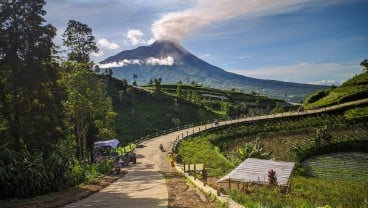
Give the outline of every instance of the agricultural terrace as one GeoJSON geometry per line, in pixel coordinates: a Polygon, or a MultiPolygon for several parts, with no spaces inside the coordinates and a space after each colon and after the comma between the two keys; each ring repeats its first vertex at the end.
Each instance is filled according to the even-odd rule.
{"type": "Polygon", "coordinates": [[[328,205],[334,207],[368,207],[368,169],[367,165],[368,145],[368,124],[367,115],[352,116],[356,110],[361,108],[365,109],[364,105],[352,109],[346,108],[333,111],[297,117],[280,118],[236,124],[207,131],[181,141],[177,149],[177,161],[183,163],[204,163],[208,170],[208,174],[211,178],[210,185],[216,188],[227,188],[215,182],[247,158],[258,158],[297,162],[297,167],[294,171],[291,180],[291,192],[283,195],[278,187],[251,185],[246,193],[236,190],[225,190],[234,200],[248,207],[314,207],[328,205]]]}

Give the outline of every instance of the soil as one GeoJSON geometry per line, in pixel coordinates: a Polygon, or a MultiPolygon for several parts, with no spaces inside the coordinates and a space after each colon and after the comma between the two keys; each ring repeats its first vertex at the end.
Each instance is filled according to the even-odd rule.
{"type": "Polygon", "coordinates": [[[196,207],[209,208],[216,207],[214,202],[206,195],[189,183],[186,178],[182,174],[177,172],[175,168],[171,167],[167,159],[160,159],[160,168],[163,173],[166,180],[169,195],[168,208],[189,208],[196,207]]]}

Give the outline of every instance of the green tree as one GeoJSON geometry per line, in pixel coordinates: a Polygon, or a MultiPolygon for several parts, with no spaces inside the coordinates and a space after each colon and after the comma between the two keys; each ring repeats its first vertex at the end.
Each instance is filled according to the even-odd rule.
{"type": "Polygon", "coordinates": [[[276,114],[279,113],[283,113],[284,111],[284,110],[281,104],[279,103],[278,102],[274,108],[273,107],[272,113],[276,114]]]}
{"type": "Polygon", "coordinates": [[[161,83],[162,79],[160,78],[155,79],[153,80],[155,87],[155,91],[158,92],[161,90],[161,83]]]}
{"type": "Polygon", "coordinates": [[[368,72],[368,59],[364,59],[360,64],[360,66],[364,67],[363,68],[363,72],[368,72]]]}
{"type": "Polygon", "coordinates": [[[56,33],[56,29],[50,24],[45,24],[45,19],[42,17],[47,13],[43,8],[45,1],[43,0],[36,0],[32,1],[28,0],[20,0],[16,1],[12,0],[4,0],[0,2],[0,48],[0,58],[3,64],[9,65],[13,71],[21,67],[20,65],[25,64],[29,65],[33,64],[37,65],[44,61],[50,61],[51,57],[51,51],[54,45],[52,41],[56,33]]]}
{"type": "Polygon", "coordinates": [[[177,97],[181,98],[182,97],[182,93],[181,84],[178,84],[177,87],[176,91],[177,97]]]}
{"type": "Polygon", "coordinates": [[[0,8],[0,29],[1,33],[0,40],[0,59],[2,75],[2,84],[1,101],[2,105],[1,112],[9,123],[8,134],[15,148],[41,149],[46,153],[51,152],[56,141],[62,137],[62,133],[55,130],[63,128],[60,121],[63,117],[63,112],[60,104],[64,97],[63,91],[57,83],[57,65],[51,63],[52,56],[51,52],[54,45],[52,40],[55,35],[55,28],[45,22],[43,17],[46,13],[43,9],[45,2],[40,0],[30,1],[22,0],[24,1],[1,1],[0,8]]]}
{"type": "Polygon", "coordinates": [[[45,0],[2,0],[0,4],[0,85],[0,148],[1,155],[0,170],[1,174],[0,181],[0,198],[9,197],[24,197],[49,191],[65,186],[66,176],[70,161],[70,157],[59,152],[59,148],[67,152],[69,144],[64,146],[69,141],[67,135],[68,131],[65,112],[62,104],[66,97],[65,91],[58,81],[59,77],[58,73],[59,67],[52,59],[52,51],[54,51],[54,45],[52,41],[55,35],[55,28],[46,22],[43,17],[47,13],[42,9],[45,4],[45,0]]]}
{"type": "Polygon", "coordinates": [[[110,78],[113,74],[113,72],[111,68],[106,68],[105,71],[105,75],[110,76],[110,78]]]}
{"type": "Polygon", "coordinates": [[[63,64],[64,72],[63,81],[68,93],[68,98],[65,104],[69,118],[74,125],[76,138],[78,156],[80,160],[84,160],[89,159],[89,153],[91,152],[91,148],[90,144],[94,141],[89,141],[88,134],[89,130],[94,131],[94,127],[98,128],[99,135],[103,135],[104,138],[115,136],[113,128],[112,130],[115,114],[113,111],[111,98],[108,97],[106,93],[105,87],[100,81],[96,75],[86,68],[84,64],[68,62],[63,64]]]}
{"type": "Polygon", "coordinates": [[[263,148],[263,145],[260,139],[258,138],[257,138],[254,144],[250,143],[246,144],[246,146],[238,149],[238,155],[237,153],[238,158],[242,161],[248,158],[256,158],[265,159],[269,159],[272,153],[273,152],[265,152],[263,148]]]}
{"type": "Polygon", "coordinates": [[[137,86],[137,82],[138,76],[137,74],[133,74],[133,77],[135,85],[133,86],[137,86]]]}
{"type": "Polygon", "coordinates": [[[65,31],[63,35],[63,44],[69,48],[68,55],[68,59],[71,61],[75,61],[81,63],[86,63],[90,62],[89,54],[93,52],[98,52],[98,48],[95,42],[95,38],[92,34],[92,29],[87,25],[75,20],[69,20],[65,31]]]}
{"type": "Polygon", "coordinates": [[[99,74],[101,70],[99,66],[100,65],[95,65],[93,69],[94,73],[99,74]]]}

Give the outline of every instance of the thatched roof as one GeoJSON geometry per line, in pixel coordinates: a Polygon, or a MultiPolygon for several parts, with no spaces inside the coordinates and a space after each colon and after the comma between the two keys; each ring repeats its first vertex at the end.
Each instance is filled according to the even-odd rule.
{"type": "Polygon", "coordinates": [[[268,184],[268,173],[271,168],[276,172],[277,181],[278,185],[287,185],[289,179],[293,169],[296,163],[290,162],[283,162],[279,161],[267,160],[252,158],[248,158],[232,171],[219,180],[217,181],[219,182],[227,180],[233,181],[246,182],[250,182],[262,184],[268,184]]]}

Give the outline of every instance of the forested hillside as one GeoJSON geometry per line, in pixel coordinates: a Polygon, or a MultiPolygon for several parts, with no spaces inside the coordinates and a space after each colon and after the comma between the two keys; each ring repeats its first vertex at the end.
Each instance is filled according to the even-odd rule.
{"type": "MultiPolygon", "coordinates": [[[[0,198],[25,197],[58,190],[86,181],[91,175],[89,163],[93,143],[96,138],[115,137],[114,124],[115,114],[112,110],[112,101],[107,95],[104,84],[89,70],[93,64],[90,60],[89,53],[98,51],[91,29],[86,25],[74,20],[69,21],[63,36],[63,45],[68,48],[67,57],[63,57],[63,53],[56,52],[58,47],[52,42],[56,32],[56,28],[46,22],[44,18],[46,11],[42,9],[46,1],[40,0],[32,1],[2,1],[0,11],[0,90],[0,198]]],[[[110,171],[111,165],[104,169],[100,166],[99,172],[110,171]]]]}
{"type": "Polygon", "coordinates": [[[115,122],[117,137],[123,144],[134,142],[142,137],[148,136],[158,132],[183,126],[213,121],[215,119],[226,119],[230,117],[236,117],[258,115],[272,112],[273,111],[283,111],[295,107],[281,100],[271,99],[263,96],[246,94],[240,92],[219,90],[195,85],[171,84],[161,84],[157,79],[155,84],[139,87],[135,85],[128,85],[127,80],[119,80],[106,73],[105,75],[97,75],[107,88],[108,95],[112,98],[113,108],[117,114],[115,122]]]}
{"type": "Polygon", "coordinates": [[[134,142],[142,137],[162,131],[182,126],[196,123],[205,122],[215,119],[223,118],[224,116],[187,101],[168,95],[160,91],[154,91],[152,92],[133,86],[127,84],[126,80],[119,80],[107,75],[100,75],[100,79],[106,84],[108,93],[111,97],[113,102],[113,110],[117,113],[116,120],[116,131],[118,139],[124,144],[131,142],[134,142]]]}

